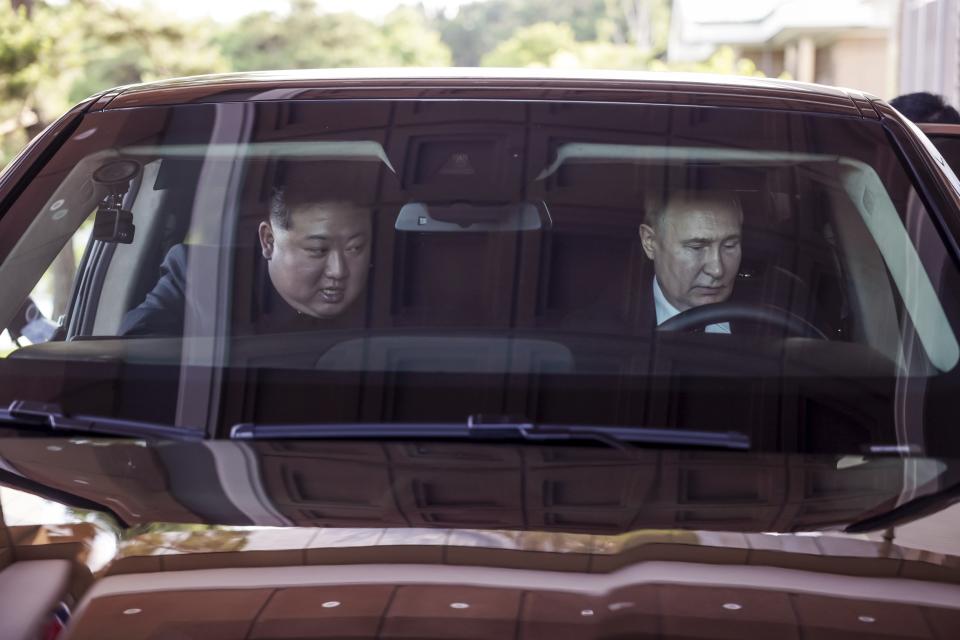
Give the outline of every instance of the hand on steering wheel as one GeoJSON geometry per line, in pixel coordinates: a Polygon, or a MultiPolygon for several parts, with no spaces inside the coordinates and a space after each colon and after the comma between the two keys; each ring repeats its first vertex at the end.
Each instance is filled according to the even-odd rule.
{"type": "Polygon", "coordinates": [[[809,337],[827,340],[827,336],[817,327],[802,317],[778,306],[766,304],[735,302],[722,302],[693,307],[671,318],[658,326],[657,331],[678,332],[697,330],[712,324],[735,321],[745,321],[753,323],[776,326],[791,334],[802,337],[809,337]]]}

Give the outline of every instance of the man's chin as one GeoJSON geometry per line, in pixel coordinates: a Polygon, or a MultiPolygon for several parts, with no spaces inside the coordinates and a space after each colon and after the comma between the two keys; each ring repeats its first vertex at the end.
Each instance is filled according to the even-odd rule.
{"type": "Polygon", "coordinates": [[[335,303],[315,299],[306,301],[299,301],[283,298],[289,306],[302,315],[324,320],[331,319],[342,315],[351,303],[345,298],[335,303]]]}
{"type": "Polygon", "coordinates": [[[730,293],[729,289],[720,289],[714,292],[710,291],[698,291],[693,297],[693,306],[699,306],[718,303],[726,301],[730,297],[730,293]]]}
{"type": "Polygon", "coordinates": [[[334,304],[328,303],[316,304],[305,308],[303,312],[313,317],[320,319],[331,319],[341,315],[345,311],[348,305],[344,302],[334,304]]]}
{"type": "Polygon", "coordinates": [[[321,296],[314,298],[303,312],[320,319],[332,319],[343,315],[352,307],[353,307],[359,296],[355,295],[344,294],[336,298],[336,301],[331,301],[321,296]]]}

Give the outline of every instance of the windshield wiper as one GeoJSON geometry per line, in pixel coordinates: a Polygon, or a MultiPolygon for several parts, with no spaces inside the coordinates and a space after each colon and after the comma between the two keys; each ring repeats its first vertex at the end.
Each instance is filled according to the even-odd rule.
{"type": "Polygon", "coordinates": [[[845,533],[857,534],[886,529],[919,519],[940,511],[960,501],[960,483],[956,483],[941,490],[915,498],[885,512],[859,520],[849,525],[844,529],[845,533]]]}
{"type": "Polygon", "coordinates": [[[58,405],[20,400],[15,400],[5,409],[0,408],[0,428],[8,426],[47,434],[60,432],[119,437],[188,440],[201,440],[204,434],[196,429],[97,416],[75,415],[66,415],[58,405]]]}
{"type": "Polygon", "coordinates": [[[429,423],[425,424],[383,423],[288,424],[284,425],[245,423],[234,425],[229,433],[232,439],[457,439],[523,440],[552,442],[559,441],[598,441],[619,449],[625,449],[633,445],[660,445],[722,449],[749,450],[751,445],[750,437],[740,432],[728,432],[649,428],[573,425],[549,425],[524,422],[485,422],[472,416],[464,423],[429,423]]]}

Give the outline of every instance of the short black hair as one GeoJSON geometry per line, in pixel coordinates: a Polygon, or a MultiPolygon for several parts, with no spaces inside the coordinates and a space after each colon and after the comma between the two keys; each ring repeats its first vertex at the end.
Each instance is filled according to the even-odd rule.
{"type": "Polygon", "coordinates": [[[916,92],[899,96],[890,101],[890,105],[910,120],[917,123],[931,123],[960,124],[960,113],[953,107],[947,104],[942,96],[937,95],[927,92],[916,92]]]}
{"type": "Polygon", "coordinates": [[[286,189],[282,187],[275,187],[272,192],[270,199],[268,216],[271,223],[285,229],[289,229],[291,224],[291,208],[287,201],[286,189]]]}
{"type": "Polygon", "coordinates": [[[370,212],[370,207],[366,207],[346,199],[340,198],[326,198],[313,196],[307,192],[301,191],[295,191],[293,195],[286,187],[274,187],[269,202],[268,213],[269,223],[283,229],[290,229],[292,222],[293,213],[304,208],[327,204],[332,204],[344,206],[360,211],[370,212]]]}

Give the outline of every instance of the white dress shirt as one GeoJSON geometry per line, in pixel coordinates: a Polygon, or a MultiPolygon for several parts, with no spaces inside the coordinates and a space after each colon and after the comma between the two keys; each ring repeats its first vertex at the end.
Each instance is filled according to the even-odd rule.
{"type": "MultiPolygon", "coordinates": [[[[680,313],[667,299],[663,293],[656,277],[653,278],[653,291],[656,313],[657,326],[680,313]]],[[[705,332],[710,333],[731,333],[729,322],[724,322],[705,326],[705,332]]]]}

